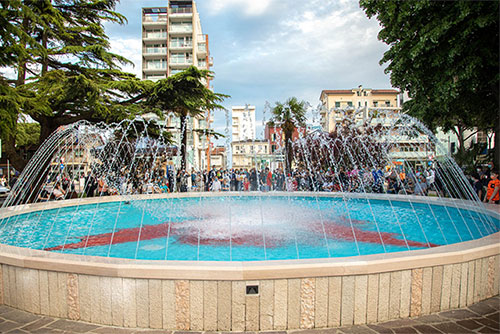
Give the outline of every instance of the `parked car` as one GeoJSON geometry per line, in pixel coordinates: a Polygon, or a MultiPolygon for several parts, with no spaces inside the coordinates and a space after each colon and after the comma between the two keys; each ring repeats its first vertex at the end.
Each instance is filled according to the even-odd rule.
{"type": "Polygon", "coordinates": [[[0,186],[0,195],[4,195],[8,194],[10,190],[9,189],[9,188],[2,186],[0,186]]]}

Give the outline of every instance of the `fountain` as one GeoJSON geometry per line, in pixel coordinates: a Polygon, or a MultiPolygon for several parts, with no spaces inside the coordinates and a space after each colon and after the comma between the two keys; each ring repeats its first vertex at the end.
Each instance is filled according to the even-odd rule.
{"type": "Polygon", "coordinates": [[[374,322],[429,313],[465,305],[498,294],[499,262],[498,232],[500,215],[485,208],[478,199],[464,175],[430,131],[415,119],[386,110],[360,120],[354,110],[346,110],[346,123],[332,135],[316,132],[299,139],[293,146],[297,170],[287,178],[287,183],[297,182],[298,191],[244,192],[167,192],[177,187],[175,161],[180,157],[164,128],[140,119],[128,120],[112,125],[79,122],[59,129],[46,140],[23,171],[0,211],[0,250],[5,304],[40,314],[113,325],[188,330],[258,330],[312,328],[374,322]],[[101,306],[101,314],[93,314],[96,300],[101,306]],[[118,304],[125,300],[134,300],[125,306],[118,304]],[[58,285],[63,292],[52,291],[58,285]]]}

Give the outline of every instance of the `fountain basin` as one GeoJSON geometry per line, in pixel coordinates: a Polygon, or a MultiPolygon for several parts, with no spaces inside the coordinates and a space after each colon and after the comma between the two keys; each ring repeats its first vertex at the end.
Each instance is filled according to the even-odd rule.
{"type": "Polygon", "coordinates": [[[52,208],[53,203],[48,203],[37,210],[37,204],[23,211],[19,206],[11,211],[17,213],[3,219],[0,230],[0,243],[29,248],[75,254],[150,260],[252,261],[342,257],[403,251],[434,247],[476,239],[498,231],[499,221],[495,218],[484,214],[483,210],[460,200],[431,200],[413,197],[355,194],[339,196],[339,194],[275,193],[264,195],[234,193],[230,194],[219,193],[200,196],[193,194],[181,196],[160,195],[156,196],[129,196],[113,197],[97,202],[93,199],[83,199],[65,202],[52,208]]]}
{"type": "MultiPolygon", "coordinates": [[[[374,322],[425,314],[471,304],[499,293],[500,259],[499,232],[479,239],[438,247],[407,251],[349,257],[266,261],[174,261],[138,260],[51,252],[6,245],[0,245],[1,281],[1,303],[38,314],[118,326],[159,328],[185,330],[272,330],[331,327],[374,322]]],[[[0,218],[52,208],[95,203],[116,202],[126,198],[105,197],[27,205],[2,209],[0,218]]],[[[473,210],[474,203],[444,199],[435,199],[436,203],[473,210]]],[[[425,203],[434,199],[392,195],[391,200],[419,202],[425,203]]],[[[165,195],[140,195],[134,200],[160,198],[165,195]]],[[[381,199],[379,195],[363,194],[363,198],[381,199]]],[[[498,212],[487,211],[487,214],[496,219],[500,218],[498,212]]],[[[178,196],[189,197],[197,195],[189,193],[178,196]]]]}

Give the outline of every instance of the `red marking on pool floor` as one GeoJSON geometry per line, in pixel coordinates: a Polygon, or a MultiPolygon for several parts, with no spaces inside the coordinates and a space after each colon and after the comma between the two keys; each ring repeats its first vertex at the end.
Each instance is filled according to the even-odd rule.
{"type": "MultiPolygon", "coordinates": [[[[222,238],[215,238],[200,236],[197,229],[183,227],[181,223],[171,223],[169,232],[169,224],[164,223],[156,225],[145,225],[141,227],[117,230],[113,233],[108,233],[79,237],[81,241],[47,248],[44,249],[48,251],[54,251],[66,249],[76,249],[106,245],[157,239],[169,236],[175,236],[180,244],[197,245],[205,245],[224,246],[228,245],[230,240],[232,245],[240,245],[260,247],[265,246],[269,248],[279,247],[283,241],[271,235],[266,235],[265,244],[261,230],[254,233],[246,232],[226,239],[222,238]]],[[[439,246],[433,243],[428,244],[416,241],[399,239],[395,237],[399,234],[385,232],[369,231],[346,225],[336,223],[330,221],[323,224],[316,222],[311,223],[308,228],[316,233],[323,234],[323,228],[327,236],[331,238],[349,241],[355,241],[368,243],[401,246],[421,247],[422,248],[439,246]]]]}

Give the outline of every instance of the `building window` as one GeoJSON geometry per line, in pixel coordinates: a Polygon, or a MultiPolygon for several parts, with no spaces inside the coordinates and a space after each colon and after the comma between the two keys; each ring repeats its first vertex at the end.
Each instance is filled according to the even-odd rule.
{"type": "Polygon", "coordinates": [[[190,53],[172,53],[170,59],[172,64],[179,64],[192,63],[192,54],[190,53]]]}
{"type": "Polygon", "coordinates": [[[358,107],[361,107],[361,101],[358,101],[358,107]]]}
{"type": "Polygon", "coordinates": [[[146,64],[147,64],[146,68],[149,69],[165,69],[167,64],[165,59],[155,59],[153,60],[148,60],[146,64]]]}
{"type": "Polygon", "coordinates": [[[165,53],[166,51],[166,44],[153,44],[151,45],[147,45],[146,48],[146,53],[165,53]]]}
{"type": "Polygon", "coordinates": [[[348,101],[347,104],[350,108],[351,107],[353,106],[353,103],[350,101],[348,101]]]}
{"type": "Polygon", "coordinates": [[[340,108],[340,103],[341,102],[337,101],[335,103],[335,108],[340,108]]]}
{"type": "Polygon", "coordinates": [[[390,101],[386,100],[385,103],[386,106],[388,107],[392,106],[390,104],[390,101]]]}
{"type": "Polygon", "coordinates": [[[167,31],[164,29],[154,29],[152,30],[146,30],[146,38],[166,38],[167,36],[167,31]]]}
{"type": "Polygon", "coordinates": [[[378,101],[373,101],[373,105],[374,107],[378,107],[378,101]]]}

